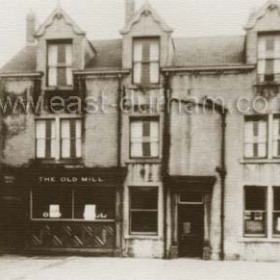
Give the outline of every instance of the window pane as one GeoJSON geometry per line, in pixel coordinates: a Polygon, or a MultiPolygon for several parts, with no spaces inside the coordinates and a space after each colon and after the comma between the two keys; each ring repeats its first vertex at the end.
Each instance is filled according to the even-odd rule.
{"type": "Polygon", "coordinates": [[[65,64],[66,62],[66,45],[64,44],[58,44],[58,63],[61,64],[65,64]]]}
{"type": "Polygon", "coordinates": [[[261,210],[265,211],[266,209],[266,189],[262,187],[246,187],[245,190],[245,210],[261,210]]]}
{"type": "Polygon", "coordinates": [[[157,212],[131,212],[131,232],[140,233],[156,233],[157,231],[157,223],[158,225],[157,218],[157,212]]]}
{"type": "Polygon", "coordinates": [[[279,211],[280,211],[280,188],[274,188],[274,210],[279,211]]]}
{"type": "Polygon", "coordinates": [[[152,62],[150,65],[150,82],[153,83],[159,83],[159,66],[158,62],[152,62]]]}
{"type": "Polygon", "coordinates": [[[45,139],[37,139],[36,142],[36,154],[37,158],[45,158],[46,154],[45,155],[46,147],[45,145],[46,143],[45,139]]]}
{"type": "Polygon", "coordinates": [[[55,67],[49,67],[48,78],[48,85],[51,86],[57,86],[57,68],[55,67]]]}
{"type": "Polygon", "coordinates": [[[131,157],[142,157],[143,155],[143,147],[142,143],[132,143],[131,146],[131,157]]]}
{"type": "Polygon", "coordinates": [[[152,210],[157,210],[158,200],[158,192],[157,188],[136,188],[134,187],[130,189],[130,205],[131,209],[152,210]]]}
{"type": "Polygon", "coordinates": [[[33,190],[33,198],[32,202],[33,206],[33,218],[48,219],[52,218],[55,219],[72,219],[72,191],[63,189],[54,188],[49,190],[43,189],[39,189],[33,190]]]}
{"type": "Polygon", "coordinates": [[[76,219],[94,220],[103,219],[114,219],[115,213],[115,194],[114,189],[107,188],[107,189],[103,191],[99,189],[98,190],[94,190],[80,189],[75,191],[75,202],[74,215],[76,219]]]}
{"type": "Polygon", "coordinates": [[[134,67],[133,72],[134,77],[133,79],[134,83],[139,84],[141,81],[142,76],[141,78],[142,68],[142,63],[134,63],[134,67]]]}
{"type": "Polygon", "coordinates": [[[58,73],[57,74],[57,78],[58,86],[65,86],[67,85],[67,81],[66,72],[67,68],[65,67],[61,67],[57,68],[58,73]]]}
{"type": "Polygon", "coordinates": [[[245,233],[246,234],[265,234],[266,232],[266,213],[262,212],[254,211],[245,211],[244,215],[245,233]]]}

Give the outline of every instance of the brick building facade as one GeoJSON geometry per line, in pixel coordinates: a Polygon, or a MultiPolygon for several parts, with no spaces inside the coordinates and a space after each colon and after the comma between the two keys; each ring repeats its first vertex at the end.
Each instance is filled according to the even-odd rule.
{"type": "Polygon", "coordinates": [[[193,257],[214,259],[280,260],[280,251],[279,117],[278,112],[280,33],[280,5],[278,1],[269,1],[257,11],[250,15],[245,36],[228,36],[197,38],[173,38],[173,31],[147,1],[137,12],[133,0],[125,1],[126,17],[121,39],[97,41],[90,41],[84,32],[59,5],[39,28],[35,30],[35,14],[27,15],[27,42],[25,47],[1,69],[1,104],[16,104],[16,109],[9,108],[2,112],[1,134],[3,139],[1,149],[1,250],[6,251],[35,251],[101,254],[116,256],[168,258],[193,257]]]}

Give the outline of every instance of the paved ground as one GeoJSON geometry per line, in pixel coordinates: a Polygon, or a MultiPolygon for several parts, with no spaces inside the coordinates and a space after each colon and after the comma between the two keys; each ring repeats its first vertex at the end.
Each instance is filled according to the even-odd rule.
{"type": "Polygon", "coordinates": [[[153,280],[157,279],[164,280],[263,280],[280,280],[280,263],[241,262],[207,262],[203,261],[182,259],[169,261],[165,260],[133,259],[101,258],[61,257],[34,257],[30,258],[14,256],[2,256],[0,259],[0,279],[3,280],[153,280]]]}

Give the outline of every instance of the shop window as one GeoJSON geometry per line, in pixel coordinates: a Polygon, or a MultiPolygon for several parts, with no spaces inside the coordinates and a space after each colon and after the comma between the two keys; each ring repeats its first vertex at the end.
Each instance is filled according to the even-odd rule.
{"type": "Polygon", "coordinates": [[[32,219],[52,219],[81,220],[90,221],[113,220],[115,216],[115,194],[114,189],[107,188],[104,191],[99,189],[98,190],[86,189],[72,190],[68,188],[58,189],[52,189],[48,190],[39,188],[40,189],[33,190],[31,194],[32,195],[31,199],[32,219]]]}
{"type": "Polygon", "coordinates": [[[56,153],[55,146],[56,137],[55,120],[51,119],[47,120],[37,120],[36,123],[36,157],[39,158],[55,158],[56,153]]]}
{"type": "Polygon", "coordinates": [[[245,116],[244,138],[244,154],[245,158],[266,158],[267,156],[267,116],[247,116],[246,118],[245,116]]]}
{"type": "Polygon", "coordinates": [[[73,51],[71,42],[63,42],[55,41],[48,43],[48,60],[47,67],[48,71],[47,75],[48,79],[47,82],[48,86],[72,86],[73,82],[72,74],[73,60],[73,51]]]}
{"type": "Polygon", "coordinates": [[[259,78],[261,82],[272,82],[280,80],[280,59],[279,55],[280,45],[280,34],[260,34],[258,42],[258,72],[259,78]]]}
{"type": "Polygon", "coordinates": [[[140,120],[134,119],[136,120],[131,120],[130,127],[130,154],[131,158],[159,158],[159,120],[152,120],[148,119],[140,120]]]}
{"type": "Polygon", "coordinates": [[[144,87],[146,87],[152,84],[158,84],[159,82],[160,53],[159,40],[155,38],[139,38],[134,39],[133,56],[133,80],[134,84],[138,84],[144,87]]]}
{"type": "Polygon", "coordinates": [[[83,190],[75,191],[74,210],[75,215],[75,219],[94,220],[114,219],[115,211],[114,207],[115,203],[115,199],[114,190],[106,189],[106,191],[98,190],[83,190]]]}
{"type": "Polygon", "coordinates": [[[264,187],[245,187],[245,206],[244,217],[245,235],[258,235],[265,236],[266,232],[267,206],[266,202],[267,196],[267,189],[264,187]]]}
{"type": "Polygon", "coordinates": [[[72,158],[80,158],[81,156],[81,139],[82,135],[81,130],[81,120],[73,119],[62,119],[61,122],[61,156],[63,159],[72,158]]]}
{"type": "Polygon", "coordinates": [[[72,219],[72,192],[68,190],[64,189],[60,190],[47,191],[43,189],[32,190],[32,203],[33,207],[32,210],[32,218],[35,219],[72,219]]]}
{"type": "Polygon", "coordinates": [[[158,231],[158,189],[153,187],[131,187],[130,190],[130,234],[152,234],[156,235],[158,231]]]}

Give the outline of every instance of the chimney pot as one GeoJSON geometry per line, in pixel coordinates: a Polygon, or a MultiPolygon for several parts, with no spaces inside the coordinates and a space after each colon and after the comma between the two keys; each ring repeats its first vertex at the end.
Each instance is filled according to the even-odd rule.
{"type": "Polygon", "coordinates": [[[35,43],[35,36],[34,38],[35,32],[36,17],[34,12],[31,11],[27,14],[26,19],[26,43],[29,45],[31,45],[35,43]]]}
{"type": "Polygon", "coordinates": [[[131,20],[132,19],[135,12],[135,0],[125,0],[125,23],[128,24],[131,20]]]}

